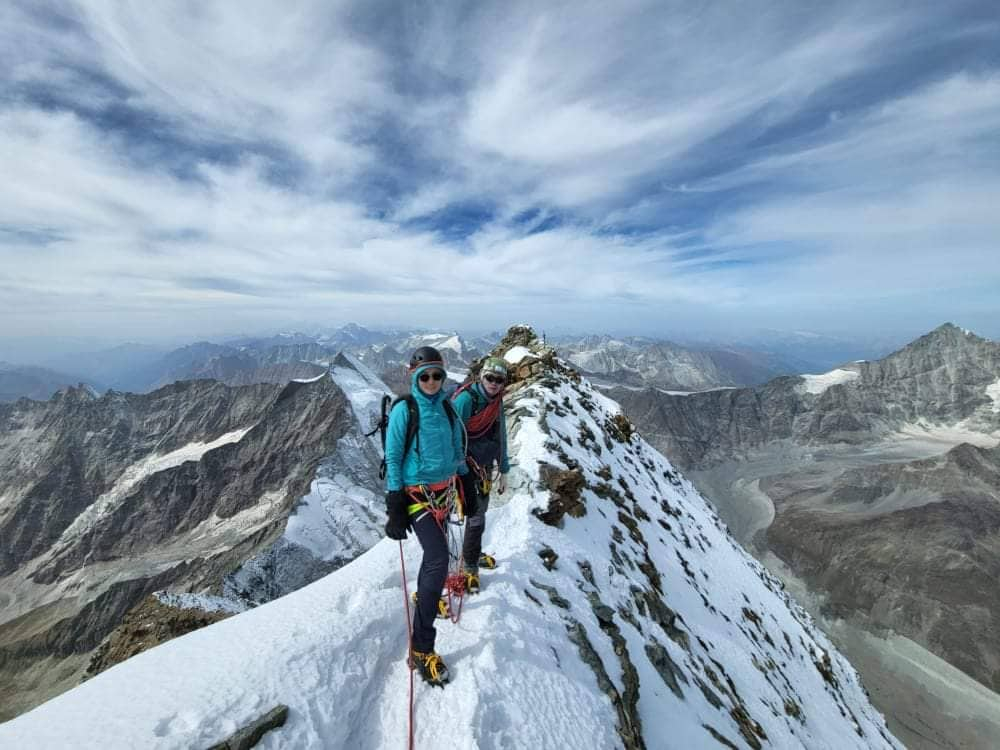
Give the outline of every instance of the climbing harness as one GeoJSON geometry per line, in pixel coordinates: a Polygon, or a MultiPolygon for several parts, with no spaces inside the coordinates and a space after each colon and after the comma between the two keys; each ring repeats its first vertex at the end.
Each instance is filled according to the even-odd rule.
{"type": "Polygon", "coordinates": [[[460,620],[465,590],[465,577],[462,562],[462,553],[465,529],[464,498],[462,494],[461,484],[453,478],[436,484],[409,486],[405,488],[411,502],[407,510],[411,516],[417,514],[413,521],[418,521],[429,513],[445,536],[448,550],[449,564],[445,584],[449,617],[454,624],[460,620]]]}
{"type": "Polygon", "coordinates": [[[470,470],[476,475],[476,485],[481,495],[490,495],[494,484],[500,478],[500,471],[498,466],[494,464],[491,469],[484,468],[475,461],[471,456],[466,456],[466,462],[470,470]]]}

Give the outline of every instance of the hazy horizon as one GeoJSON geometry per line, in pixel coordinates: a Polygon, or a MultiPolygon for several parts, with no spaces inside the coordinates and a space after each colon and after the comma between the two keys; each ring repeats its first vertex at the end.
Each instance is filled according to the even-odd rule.
{"type": "MultiPolygon", "coordinates": [[[[532,325],[538,334],[555,339],[571,339],[589,336],[636,337],[694,347],[729,346],[763,351],[778,342],[784,342],[791,348],[852,346],[872,357],[876,351],[888,354],[938,327],[918,331],[911,335],[896,335],[874,332],[858,337],[799,330],[759,329],[734,332],[690,331],[667,335],[631,332],[626,330],[577,329],[569,327],[544,328],[527,321],[510,321],[504,326],[492,329],[469,329],[420,326],[364,324],[352,321],[337,324],[307,323],[291,328],[225,332],[204,336],[171,336],[156,338],[48,337],[0,338],[0,363],[18,366],[50,367],[53,363],[74,355],[99,353],[120,347],[135,346],[159,350],[165,353],[199,343],[228,344],[243,339],[259,340],[286,334],[319,335],[352,324],[380,333],[457,333],[467,339],[486,336],[500,337],[509,326],[522,323],[532,325]]],[[[970,328],[975,335],[994,340],[998,338],[970,328]]]]}

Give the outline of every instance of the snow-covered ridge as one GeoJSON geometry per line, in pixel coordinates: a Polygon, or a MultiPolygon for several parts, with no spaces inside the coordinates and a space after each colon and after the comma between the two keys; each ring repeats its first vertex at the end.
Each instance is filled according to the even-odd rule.
{"type": "Polygon", "coordinates": [[[826,373],[817,375],[810,375],[808,374],[800,376],[804,382],[803,387],[804,391],[813,394],[820,394],[824,392],[829,388],[835,385],[851,382],[859,378],[860,374],[856,371],[839,368],[826,373]]]}
{"type": "Polygon", "coordinates": [[[341,557],[352,547],[348,540],[358,538],[368,538],[368,544],[378,541],[378,536],[372,534],[370,519],[359,508],[375,507],[382,500],[369,489],[357,485],[342,473],[329,477],[320,477],[312,481],[309,493],[301,500],[288,520],[284,536],[289,541],[307,549],[319,560],[332,561],[341,557]]]}
{"type": "Polygon", "coordinates": [[[355,356],[342,351],[329,372],[334,381],[346,394],[359,425],[365,430],[380,413],[380,405],[382,397],[390,392],[372,370],[355,356]]]}
{"type": "MultiPolygon", "coordinates": [[[[443,692],[418,683],[414,702],[417,748],[582,747],[729,747],[824,748],[899,747],[865,696],[856,674],[767,572],[736,545],[709,505],[667,461],[630,430],[617,405],[568,372],[554,372],[511,393],[508,403],[513,492],[493,498],[485,542],[501,563],[499,571],[483,574],[484,593],[466,600],[460,623],[439,625],[437,649],[449,663],[454,680],[443,692]]],[[[0,747],[207,747],[278,703],[291,707],[287,725],[265,736],[261,748],[399,748],[406,745],[408,674],[399,546],[384,539],[358,559],[304,589],[139,655],[0,728],[0,747]]],[[[413,537],[402,545],[411,591],[421,554],[413,537]]]]}
{"type": "Polygon", "coordinates": [[[225,445],[239,442],[254,427],[251,426],[226,433],[211,441],[190,443],[177,449],[164,454],[152,454],[131,465],[125,469],[113,487],[102,495],[76,518],[72,524],[63,532],[61,539],[70,539],[91,528],[97,520],[111,513],[120,506],[131,489],[151,475],[179,466],[188,461],[199,461],[208,452],[225,445]]]}

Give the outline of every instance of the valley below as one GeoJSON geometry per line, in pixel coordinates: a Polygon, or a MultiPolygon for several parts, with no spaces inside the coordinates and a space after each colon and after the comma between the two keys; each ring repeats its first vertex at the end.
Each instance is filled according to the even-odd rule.
{"type": "MultiPolygon", "coordinates": [[[[685,475],[712,501],[735,538],[763,562],[768,569],[780,579],[858,669],[876,707],[885,713],[890,729],[911,748],[988,748],[1000,733],[1000,695],[911,638],[890,629],[859,610],[858,603],[845,596],[834,601],[800,576],[768,547],[774,521],[790,508],[813,508],[849,521],[873,519],[903,508],[905,496],[868,506],[856,501],[832,511],[817,489],[830,486],[846,471],[929,458],[953,447],[937,432],[924,436],[903,434],[872,447],[829,448],[810,452],[791,445],[775,446],[742,463],[729,461],[705,470],[688,470],[685,475]]],[[[981,443],[996,442],[988,436],[978,436],[981,443]]],[[[850,545],[841,550],[846,557],[852,555],[850,545]]],[[[788,533],[802,534],[800,525],[788,533]]],[[[805,545],[815,541],[811,536],[802,540],[805,545]]],[[[925,497],[910,503],[932,502],[925,497]]],[[[955,622],[954,631],[959,634],[962,628],[955,622]]]]}

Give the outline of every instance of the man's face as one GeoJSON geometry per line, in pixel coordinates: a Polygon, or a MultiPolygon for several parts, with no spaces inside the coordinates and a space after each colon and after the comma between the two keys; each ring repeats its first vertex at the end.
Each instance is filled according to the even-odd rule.
{"type": "Polygon", "coordinates": [[[481,376],[480,381],[486,393],[491,397],[496,395],[504,386],[506,379],[501,375],[494,373],[485,373],[481,376]]]}

